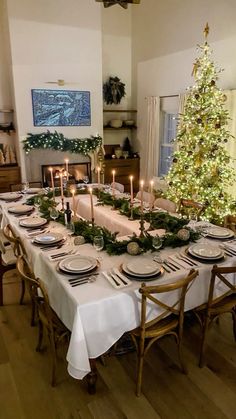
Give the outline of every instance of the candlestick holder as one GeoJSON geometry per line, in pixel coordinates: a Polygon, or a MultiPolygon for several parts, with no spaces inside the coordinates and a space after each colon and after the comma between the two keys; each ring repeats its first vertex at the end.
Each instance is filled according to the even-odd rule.
{"type": "Polygon", "coordinates": [[[64,202],[64,197],[61,197],[61,208],[62,206],[61,211],[64,212],[65,211],[64,202]]]}
{"type": "Polygon", "coordinates": [[[133,208],[133,203],[130,202],[130,215],[129,220],[133,221],[134,219],[133,214],[134,206],[133,208]]]}
{"type": "Polygon", "coordinates": [[[145,223],[144,216],[143,212],[141,212],[140,217],[140,226],[139,231],[140,229],[140,233],[139,237],[142,238],[145,236],[144,231],[145,233],[145,229],[144,224],[145,223]]]}
{"type": "Polygon", "coordinates": [[[94,217],[93,218],[92,216],[91,221],[93,228],[95,223],[94,221],[94,217]]]}
{"type": "Polygon", "coordinates": [[[115,197],[113,194],[112,199],[113,204],[111,209],[114,210],[116,210],[115,203],[115,197]]]}
{"type": "Polygon", "coordinates": [[[152,206],[150,206],[149,209],[149,226],[147,230],[147,231],[151,231],[153,230],[152,221],[153,221],[152,216],[152,206]]]}

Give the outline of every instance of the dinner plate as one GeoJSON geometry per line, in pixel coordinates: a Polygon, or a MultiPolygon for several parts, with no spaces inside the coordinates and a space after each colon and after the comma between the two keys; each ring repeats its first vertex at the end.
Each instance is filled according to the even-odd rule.
{"type": "Polygon", "coordinates": [[[189,257],[196,260],[200,261],[202,263],[206,263],[211,264],[218,263],[225,260],[225,255],[223,251],[222,250],[222,255],[216,258],[211,258],[201,257],[194,254],[190,253],[188,249],[186,249],[185,252],[188,256],[189,257]]]}
{"type": "Polygon", "coordinates": [[[3,193],[5,194],[0,194],[0,199],[7,201],[10,201],[19,199],[23,196],[21,194],[17,193],[3,193]]]}
{"type": "Polygon", "coordinates": [[[48,245],[53,245],[51,244],[57,243],[63,240],[63,236],[61,233],[57,233],[47,232],[49,233],[45,233],[41,234],[34,238],[34,242],[39,244],[48,245]]]}
{"type": "MultiPolygon", "coordinates": [[[[150,265],[149,272],[148,271],[148,262],[146,261],[146,269],[142,269],[144,270],[142,272],[137,270],[135,270],[135,267],[134,269],[132,264],[130,268],[134,270],[130,270],[129,265],[132,263],[123,263],[122,265],[122,269],[125,273],[134,277],[146,278],[151,277],[160,273],[161,267],[158,263],[154,262],[153,262],[155,269],[152,267],[153,265],[150,265]],[[143,272],[146,270],[146,273],[143,272]]],[[[149,261],[150,264],[153,261],[149,261]]],[[[143,266],[145,263],[145,262],[143,262],[143,266]]]]}
{"type": "Polygon", "coordinates": [[[19,214],[25,214],[34,210],[34,207],[33,206],[25,205],[18,205],[8,208],[8,210],[10,213],[19,214]]]}
{"type": "Polygon", "coordinates": [[[189,247],[188,252],[198,257],[210,259],[215,259],[219,257],[222,257],[223,253],[223,252],[218,246],[214,246],[210,244],[205,244],[197,243],[199,244],[195,244],[189,247]]]}
{"type": "Polygon", "coordinates": [[[59,262],[59,268],[64,271],[72,273],[82,273],[87,272],[94,269],[97,265],[97,261],[96,259],[92,257],[86,256],[73,255],[65,258],[59,262]]]}
{"type": "Polygon", "coordinates": [[[34,194],[38,193],[42,191],[42,188],[29,188],[24,192],[27,194],[34,194]]]}
{"type": "Polygon", "coordinates": [[[138,275],[148,275],[156,273],[158,271],[158,267],[156,262],[151,260],[140,259],[138,260],[137,260],[129,262],[126,263],[126,269],[133,274],[138,275]]]}
{"type": "Polygon", "coordinates": [[[229,238],[233,236],[234,236],[234,232],[231,230],[226,228],[218,227],[211,227],[206,229],[207,233],[208,236],[214,238],[229,238]]]}
{"type": "Polygon", "coordinates": [[[40,217],[27,217],[29,218],[20,221],[19,225],[23,227],[32,228],[30,227],[34,228],[42,226],[46,224],[47,222],[48,221],[44,218],[40,217]]]}
{"type": "Polygon", "coordinates": [[[123,264],[121,265],[121,269],[128,278],[132,280],[141,281],[151,281],[159,278],[164,272],[164,270],[161,265],[155,264],[158,265],[157,272],[156,272],[153,274],[140,275],[131,273],[127,268],[126,270],[126,266],[127,265],[123,264]]]}

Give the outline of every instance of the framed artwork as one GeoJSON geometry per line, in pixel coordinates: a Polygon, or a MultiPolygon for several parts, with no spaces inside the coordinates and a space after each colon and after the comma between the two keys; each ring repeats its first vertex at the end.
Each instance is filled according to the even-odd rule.
{"type": "Polygon", "coordinates": [[[91,126],[90,92],[86,91],[58,90],[42,89],[31,89],[32,96],[33,116],[34,126],[91,126]]]}

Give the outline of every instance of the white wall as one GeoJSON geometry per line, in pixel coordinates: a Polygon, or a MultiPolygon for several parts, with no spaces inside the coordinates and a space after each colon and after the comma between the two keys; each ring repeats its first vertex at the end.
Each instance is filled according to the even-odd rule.
{"type": "MultiPolygon", "coordinates": [[[[193,64],[197,55],[196,48],[192,48],[186,50],[142,62],[138,64],[138,79],[137,83],[138,93],[138,136],[137,147],[143,157],[145,153],[146,144],[146,105],[145,96],[159,96],[183,93],[187,87],[192,85],[194,81],[191,76],[193,64]]],[[[232,51],[234,51],[236,42],[236,36],[212,43],[210,44],[214,52],[213,57],[214,61],[218,64],[220,68],[225,68],[224,72],[220,74],[220,79],[218,84],[224,89],[231,89],[236,88],[236,60],[232,51]]],[[[141,158],[141,172],[144,171],[143,163],[145,159],[141,158]]]]}
{"type": "MultiPolygon", "coordinates": [[[[46,131],[48,127],[33,127],[33,121],[31,95],[31,88],[55,88],[61,90],[57,85],[46,84],[47,81],[55,81],[62,78],[68,83],[61,89],[82,90],[89,90],[91,94],[91,127],[50,127],[51,131],[57,130],[69,138],[82,138],[102,132],[102,75],[101,6],[93,0],[42,0],[35,2],[31,0],[7,0],[11,48],[12,52],[12,64],[18,139],[20,143],[28,132],[36,133],[46,131]]],[[[24,174],[25,160],[25,155],[22,149],[20,154],[23,177],[38,178],[39,166],[49,159],[56,163],[54,152],[35,152],[26,160],[27,168],[24,174]]]]}

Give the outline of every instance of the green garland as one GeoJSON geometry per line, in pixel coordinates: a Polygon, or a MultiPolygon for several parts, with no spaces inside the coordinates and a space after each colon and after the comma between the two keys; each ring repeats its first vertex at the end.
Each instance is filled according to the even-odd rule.
{"type": "Polygon", "coordinates": [[[23,141],[23,148],[27,154],[31,151],[35,149],[52,149],[52,150],[68,152],[81,154],[85,155],[101,146],[102,142],[102,139],[99,135],[88,138],[78,139],[80,138],[71,139],[65,138],[63,134],[56,131],[52,133],[49,131],[39,134],[35,134],[29,133],[27,139],[23,141]]]}
{"type": "MultiPolygon", "coordinates": [[[[127,252],[127,245],[132,242],[136,242],[140,249],[140,254],[149,250],[154,251],[152,244],[152,237],[147,231],[144,237],[141,238],[134,234],[128,239],[122,241],[116,238],[118,232],[112,233],[104,227],[93,225],[88,221],[82,220],[74,221],[74,234],[77,236],[83,236],[86,243],[93,243],[93,237],[102,233],[104,240],[104,250],[106,250],[109,255],[119,255],[127,252]]],[[[162,238],[162,248],[170,246],[171,247],[179,247],[187,244],[191,241],[194,242],[199,238],[199,234],[188,227],[184,227],[188,221],[176,218],[166,213],[154,213],[155,216],[156,228],[164,228],[167,232],[162,238]],[[189,231],[189,238],[186,240],[182,240],[177,234],[183,227],[189,231]]],[[[41,199],[39,210],[45,219],[50,220],[50,209],[55,206],[55,202],[52,197],[52,192],[47,193],[49,194],[40,195],[41,199]]],[[[64,224],[64,216],[63,212],[59,212],[59,216],[57,220],[59,223],[64,224]]],[[[34,196],[27,200],[27,204],[33,205],[38,196],[34,196]]],[[[119,202],[121,206],[125,204],[124,202],[119,202]]],[[[114,201],[124,201],[122,199],[114,201]]]]}

